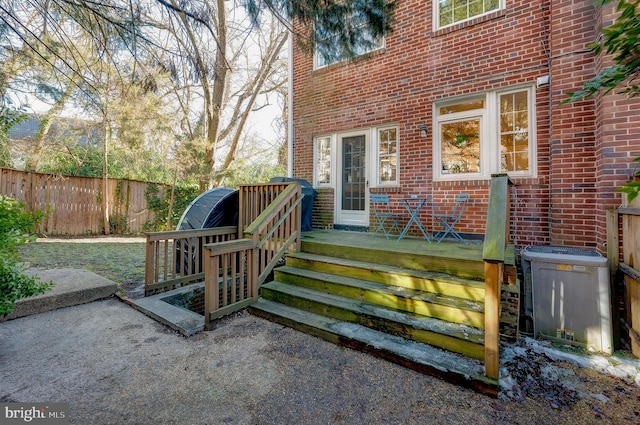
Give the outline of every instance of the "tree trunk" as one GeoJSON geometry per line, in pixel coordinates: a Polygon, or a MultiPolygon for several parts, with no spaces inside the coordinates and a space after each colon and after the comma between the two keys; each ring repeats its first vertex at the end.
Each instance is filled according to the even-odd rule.
{"type": "Polygon", "coordinates": [[[38,131],[35,137],[34,145],[25,164],[25,171],[37,171],[41,152],[43,148],[45,140],[53,123],[54,120],[63,109],[75,86],[72,80],[67,86],[64,93],[62,95],[56,102],[53,107],[49,109],[40,121],[38,131]]]}
{"type": "Polygon", "coordinates": [[[218,32],[218,48],[216,52],[216,58],[214,66],[215,71],[213,88],[206,108],[207,114],[207,137],[209,149],[205,158],[208,172],[208,188],[212,188],[216,183],[216,157],[221,115],[224,99],[225,90],[229,71],[226,57],[227,37],[226,14],[224,0],[217,0],[217,4],[218,12],[216,25],[218,32]]]}

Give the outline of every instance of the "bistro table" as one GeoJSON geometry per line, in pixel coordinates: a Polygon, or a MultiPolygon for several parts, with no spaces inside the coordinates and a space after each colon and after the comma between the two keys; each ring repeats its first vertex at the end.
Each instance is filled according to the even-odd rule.
{"type": "Polygon", "coordinates": [[[410,217],[406,225],[403,230],[399,236],[398,241],[399,241],[405,237],[412,224],[415,223],[422,233],[427,241],[431,242],[432,237],[427,231],[424,226],[420,221],[419,214],[422,209],[427,202],[427,198],[419,198],[415,196],[411,196],[410,198],[405,198],[401,199],[401,202],[409,214],[410,217]]]}

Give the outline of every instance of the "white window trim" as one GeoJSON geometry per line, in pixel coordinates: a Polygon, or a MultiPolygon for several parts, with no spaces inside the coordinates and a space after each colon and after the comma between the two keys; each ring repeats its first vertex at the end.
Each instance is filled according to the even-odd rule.
{"type": "Polygon", "coordinates": [[[527,84],[508,87],[504,89],[491,91],[467,96],[461,96],[433,103],[432,109],[433,113],[433,181],[462,181],[484,179],[489,179],[492,174],[500,173],[500,162],[501,158],[499,134],[500,120],[498,99],[500,95],[528,90],[529,155],[529,171],[507,172],[510,177],[522,177],[537,178],[537,167],[536,130],[537,124],[535,118],[535,85],[527,84]],[[442,174],[442,168],[440,129],[441,124],[449,122],[480,117],[481,122],[480,173],[442,174]],[[439,107],[457,103],[467,100],[477,99],[484,96],[485,102],[484,109],[479,109],[443,115],[439,115],[439,107]]]}
{"type": "Polygon", "coordinates": [[[336,165],[336,135],[325,135],[327,134],[314,137],[313,142],[313,186],[320,188],[328,188],[333,187],[335,179],[336,165]],[[330,165],[329,182],[317,182],[317,165],[319,162],[317,144],[318,146],[318,140],[323,138],[329,138],[330,148],[330,165]]]}
{"type": "Polygon", "coordinates": [[[372,163],[370,179],[371,187],[395,187],[399,186],[400,172],[400,147],[401,143],[400,140],[400,130],[398,125],[385,125],[383,126],[373,127],[371,130],[371,163],[372,163]],[[382,182],[379,180],[380,174],[379,132],[391,129],[396,129],[396,181],[382,182]]]}
{"type": "MultiPolygon", "coordinates": [[[[500,118],[500,114],[498,100],[498,96],[522,91],[526,89],[528,93],[528,121],[529,125],[528,129],[529,133],[529,171],[518,171],[508,172],[508,175],[515,178],[522,177],[537,178],[537,135],[536,131],[537,127],[536,114],[536,94],[535,85],[528,84],[511,87],[503,90],[499,90],[495,92],[495,96],[494,105],[496,109],[495,114],[495,133],[499,138],[500,118]]],[[[498,162],[495,167],[496,172],[501,172],[500,167],[500,163],[501,159],[499,150],[500,144],[498,139],[498,152],[494,160],[498,162]]]]}
{"type": "Polygon", "coordinates": [[[432,23],[434,31],[443,29],[461,24],[490,14],[505,9],[505,0],[499,0],[499,7],[490,11],[462,20],[443,26],[439,26],[440,4],[438,0],[433,0],[432,4],[433,6],[432,23]]]}

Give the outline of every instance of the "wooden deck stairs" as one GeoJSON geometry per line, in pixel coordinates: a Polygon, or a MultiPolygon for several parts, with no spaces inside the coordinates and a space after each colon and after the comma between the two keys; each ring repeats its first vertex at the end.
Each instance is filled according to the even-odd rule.
{"type": "Polygon", "coordinates": [[[441,244],[429,243],[423,239],[407,239],[399,242],[362,233],[321,231],[304,234],[300,252],[289,253],[285,265],[274,270],[274,280],[261,286],[260,299],[249,308],[254,314],[345,346],[364,351],[413,369],[494,396],[498,394],[498,381],[484,376],[484,274],[481,245],[445,242],[441,244]]]}

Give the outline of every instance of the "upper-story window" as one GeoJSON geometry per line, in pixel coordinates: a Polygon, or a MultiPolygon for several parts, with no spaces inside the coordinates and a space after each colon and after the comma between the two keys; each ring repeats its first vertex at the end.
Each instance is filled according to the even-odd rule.
{"type": "Polygon", "coordinates": [[[358,33],[363,35],[360,39],[354,41],[351,32],[350,37],[354,43],[353,55],[350,55],[346,46],[342,45],[336,29],[323,27],[317,23],[315,27],[316,35],[315,64],[315,68],[319,68],[348,59],[353,56],[361,55],[378,49],[384,46],[384,38],[376,38],[367,30],[365,17],[354,15],[349,19],[349,25],[342,26],[342,25],[337,26],[344,28],[359,29],[358,33]]]}
{"type": "Polygon", "coordinates": [[[502,91],[492,91],[477,95],[438,102],[434,107],[434,157],[434,180],[460,180],[488,178],[495,173],[507,173],[512,176],[532,177],[536,175],[534,93],[532,87],[520,87],[502,91]]]}
{"type": "Polygon", "coordinates": [[[502,7],[503,0],[438,0],[434,2],[436,10],[436,27],[440,28],[468,20],[499,9],[502,7]]]}

